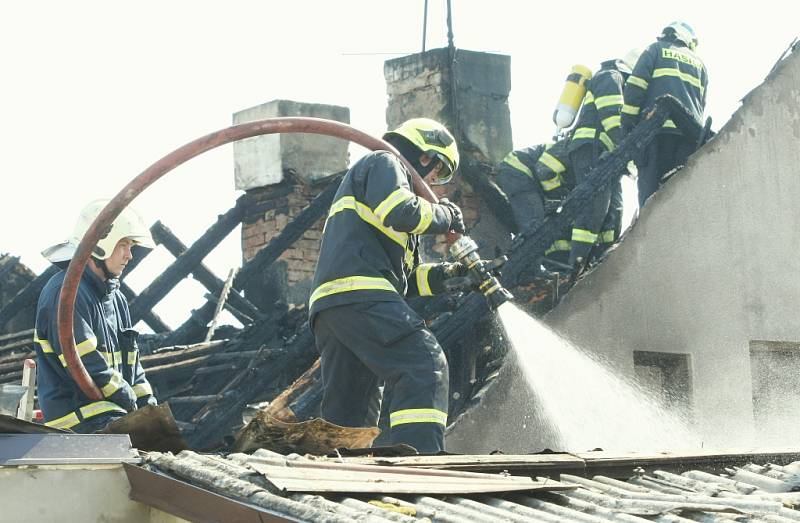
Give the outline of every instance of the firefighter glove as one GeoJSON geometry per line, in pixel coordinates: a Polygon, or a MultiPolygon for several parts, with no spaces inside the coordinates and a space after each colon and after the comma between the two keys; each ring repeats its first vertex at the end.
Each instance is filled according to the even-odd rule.
{"type": "Polygon", "coordinates": [[[459,233],[465,234],[466,230],[461,209],[454,203],[445,198],[439,201],[440,205],[447,209],[451,217],[449,230],[459,233]]]}

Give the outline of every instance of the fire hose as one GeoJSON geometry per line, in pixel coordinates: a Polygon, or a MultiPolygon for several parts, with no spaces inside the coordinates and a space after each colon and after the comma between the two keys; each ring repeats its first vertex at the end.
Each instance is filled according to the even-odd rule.
{"type": "MultiPolygon", "coordinates": [[[[371,150],[386,150],[395,154],[411,173],[413,190],[418,196],[432,203],[438,203],[438,198],[405,158],[390,144],[340,122],[306,117],[281,117],[239,124],[205,135],[182,146],[158,160],[128,183],[102,210],[82,238],[68,267],[62,285],[57,315],[59,341],[69,372],[84,394],[92,400],[102,400],[103,395],[84,367],[76,350],[73,329],[74,307],[78,285],[93,248],[123,209],[141,193],[156,181],[176,167],[201,154],[222,145],[243,139],[262,135],[282,133],[305,133],[327,135],[348,140],[371,150]]],[[[447,239],[451,246],[451,253],[468,267],[472,275],[479,281],[480,289],[494,308],[512,296],[501,286],[490,266],[482,262],[477,254],[477,245],[470,239],[451,232],[447,239]]]]}

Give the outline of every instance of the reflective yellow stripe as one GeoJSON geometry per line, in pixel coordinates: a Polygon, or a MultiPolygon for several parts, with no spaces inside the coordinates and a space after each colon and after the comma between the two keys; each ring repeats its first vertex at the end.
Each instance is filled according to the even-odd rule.
{"type": "Polygon", "coordinates": [[[583,104],[585,106],[596,102],[593,94],[591,91],[587,91],[584,97],[583,104]]]}
{"type": "Polygon", "coordinates": [[[547,180],[539,181],[544,191],[550,191],[555,189],[561,186],[562,179],[560,175],[556,174],[555,176],[547,180]]]}
{"type": "Polygon", "coordinates": [[[101,391],[105,397],[109,397],[115,393],[122,385],[123,380],[122,375],[118,372],[112,371],[111,379],[108,383],[101,388],[101,391]]]}
{"type": "Polygon", "coordinates": [[[136,364],[139,353],[138,349],[134,349],[134,350],[127,353],[127,364],[130,366],[135,366],[136,364]]]}
{"type": "Polygon", "coordinates": [[[664,77],[676,77],[689,84],[699,89],[702,95],[704,89],[701,83],[700,79],[688,73],[685,73],[677,69],[671,68],[660,68],[653,71],[653,78],[664,77]]]}
{"type": "Polygon", "coordinates": [[[411,423],[437,423],[445,426],[447,422],[447,413],[437,409],[406,409],[390,413],[390,427],[394,427],[399,425],[411,423]]]}
{"type": "Polygon", "coordinates": [[[641,88],[647,90],[649,83],[645,80],[639,77],[632,75],[628,77],[627,82],[633,85],[641,88]]]}
{"type": "Polygon", "coordinates": [[[593,128],[583,127],[575,130],[573,136],[572,140],[581,139],[594,139],[596,136],[596,130],[593,128]]]}
{"type": "Polygon", "coordinates": [[[153,395],[152,386],[148,383],[142,383],[135,385],[132,387],[137,399],[149,395],[153,395]]]}
{"type": "Polygon", "coordinates": [[[48,340],[43,339],[39,339],[36,333],[34,333],[33,341],[39,344],[41,348],[44,353],[54,353],[54,351],[48,340]]]}
{"type": "Polygon", "coordinates": [[[613,243],[615,240],[615,230],[605,230],[607,231],[602,231],[600,235],[600,241],[603,243],[613,243]]]}
{"type": "Polygon", "coordinates": [[[399,188],[391,193],[388,197],[375,208],[374,214],[380,219],[381,223],[384,223],[386,217],[396,206],[409,200],[416,197],[412,192],[405,188],[399,188]]]}
{"type": "Polygon", "coordinates": [[[560,251],[571,251],[571,245],[570,241],[566,240],[557,240],[545,251],[545,255],[555,252],[560,251]]]}
{"type": "Polygon", "coordinates": [[[510,166],[524,173],[529,177],[533,177],[533,172],[524,164],[517,158],[516,154],[512,152],[504,158],[504,162],[510,166]]]}
{"type": "Polygon", "coordinates": [[[420,296],[432,296],[433,294],[430,288],[428,277],[429,271],[437,264],[429,263],[417,265],[416,274],[416,278],[417,288],[420,296]]]}
{"type": "MultiPolygon", "coordinates": [[[[107,401],[96,401],[79,408],[80,417],[85,420],[103,413],[111,411],[115,411],[125,414],[127,411],[115,403],[107,401]]],[[[68,429],[78,425],[81,421],[77,412],[72,412],[64,416],[44,423],[47,426],[63,429],[68,429]]]]}
{"type": "Polygon", "coordinates": [[[662,126],[662,127],[671,128],[677,128],[676,124],[670,119],[667,119],[662,126]]]}
{"type": "Polygon", "coordinates": [[[85,420],[103,413],[111,411],[115,411],[123,413],[127,413],[127,411],[115,403],[108,401],[97,401],[84,406],[79,409],[80,413],[84,420],[85,420]]]}
{"type": "Polygon", "coordinates": [[[598,235],[588,230],[583,229],[573,228],[571,240],[577,242],[594,244],[598,240],[598,235]]]}
{"type": "Polygon", "coordinates": [[[634,116],[639,114],[640,110],[640,107],[626,104],[624,104],[621,110],[622,113],[632,115],[634,116]]]}
{"type": "Polygon", "coordinates": [[[605,132],[601,132],[599,136],[599,139],[601,142],[609,152],[613,151],[615,149],[615,145],[611,139],[605,132]]]}
{"type": "Polygon", "coordinates": [[[620,126],[621,115],[615,115],[604,119],[602,121],[603,128],[607,131],[609,131],[620,126]]]}
{"type": "Polygon", "coordinates": [[[595,104],[598,109],[616,105],[620,105],[623,103],[623,99],[622,95],[609,95],[605,96],[599,97],[595,100],[595,104]]]}
{"type": "Polygon", "coordinates": [[[405,253],[405,262],[408,267],[413,266],[413,252],[408,247],[408,234],[399,232],[390,227],[385,226],[369,207],[362,203],[357,201],[353,196],[344,196],[335,202],[331,207],[328,217],[329,219],[339,212],[346,210],[353,210],[362,219],[377,229],[395,242],[403,248],[405,253]]]}
{"type": "Polygon", "coordinates": [[[109,367],[114,368],[118,367],[122,360],[122,357],[120,351],[115,351],[109,352],[97,351],[104,359],[109,367]]]}
{"type": "MultiPolygon", "coordinates": [[[[92,337],[76,345],[76,352],[80,358],[96,350],[97,344],[96,338],[92,337]]],[[[66,369],[67,363],[64,355],[60,354],[58,357],[62,364],[66,369]]]]}
{"type": "Polygon", "coordinates": [[[562,162],[547,152],[543,152],[538,161],[540,162],[549,168],[554,172],[558,174],[563,173],[566,169],[562,162]]]}
{"type": "Polygon", "coordinates": [[[330,295],[361,290],[381,290],[393,292],[397,292],[393,285],[385,279],[378,277],[352,276],[329,281],[317,287],[313,292],[309,300],[309,308],[319,299],[330,295]]]}
{"type": "Polygon", "coordinates": [[[421,199],[419,200],[420,206],[420,220],[417,226],[411,232],[414,234],[421,234],[425,232],[431,224],[433,217],[433,212],[431,203],[425,200],[421,199]]]}
{"type": "Polygon", "coordinates": [[[80,423],[80,420],[75,412],[72,412],[64,416],[44,423],[44,425],[51,427],[62,429],[67,429],[71,428],[80,423]]]}

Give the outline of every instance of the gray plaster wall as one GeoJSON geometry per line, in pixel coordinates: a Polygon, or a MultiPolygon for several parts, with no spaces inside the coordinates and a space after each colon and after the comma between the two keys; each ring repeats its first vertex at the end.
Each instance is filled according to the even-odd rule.
{"type": "MultiPolygon", "coordinates": [[[[754,427],[750,346],[752,340],[800,342],[798,303],[800,299],[800,72],[800,53],[795,53],[743,100],[743,105],[713,140],[692,156],[687,164],[642,208],[639,219],[608,260],[577,284],[545,320],[552,328],[577,345],[605,356],[618,372],[633,377],[633,350],[690,353],[695,429],[708,447],[759,446],[765,436],[754,427]]],[[[512,361],[504,369],[479,406],[454,423],[448,437],[448,451],[481,452],[498,448],[511,452],[531,452],[546,446],[547,436],[530,429],[532,398],[512,361]]],[[[797,431],[788,430],[776,435],[769,443],[797,442],[797,431]]],[[[788,416],[796,418],[796,405],[785,405],[788,416]]],[[[712,85],[708,96],[713,98],[716,86],[712,85]]]]}
{"type": "Polygon", "coordinates": [[[185,520],[129,499],[130,486],[122,465],[66,465],[58,466],[0,467],[0,521],[17,523],[74,522],[142,523],[183,523],[185,520]]]}

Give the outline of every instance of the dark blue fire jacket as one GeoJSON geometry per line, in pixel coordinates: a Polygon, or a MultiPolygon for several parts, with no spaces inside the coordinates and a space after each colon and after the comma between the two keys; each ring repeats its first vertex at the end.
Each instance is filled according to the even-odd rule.
{"type": "Polygon", "coordinates": [[[38,399],[47,425],[82,432],[90,427],[101,428],[105,419],[110,421],[147,404],[156,404],[152,389],[141,366],[136,338],[138,334],[132,327],[127,301],[119,288],[118,280],[103,281],[87,267],[81,278],[76,297],[73,328],[77,352],[86,370],[104,396],[104,400],[96,401],[85,396],[69,373],[58,338],[57,309],[62,284],[65,274],[64,270],[55,274],[43,288],[38,302],[34,338],[36,343],[38,399]]]}

